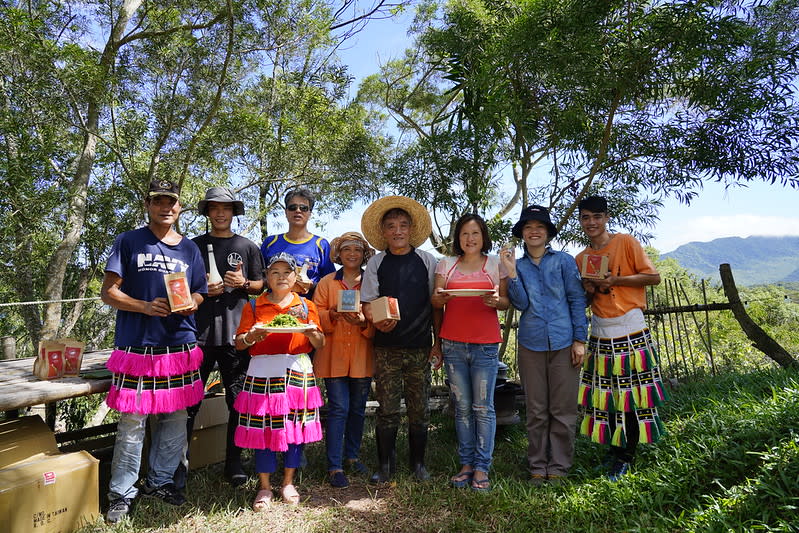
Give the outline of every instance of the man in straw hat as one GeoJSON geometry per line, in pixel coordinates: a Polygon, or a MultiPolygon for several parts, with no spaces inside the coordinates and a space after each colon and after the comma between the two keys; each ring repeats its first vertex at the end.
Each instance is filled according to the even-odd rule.
{"type": "MultiPolygon", "coordinates": [[[[231,229],[233,218],[244,214],[244,206],[231,189],[224,187],[211,187],[206,191],[205,198],[198,203],[198,212],[207,217],[211,227],[210,232],[198,236],[193,239],[201,251],[207,272],[211,272],[210,263],[212,253],[216,268],[222,279],[218,281],[208,280],[208,296],[198,309],[196,315],[198,332],[197,339],[203,353],[203,361],[200,371],[202,382],[206,383],[212,370],[217,366],[225,389],[225,398],[229,411],[224,476],[235,487],[245,483],[247,479],[241,464],[241,448],[234,445],[233,438],[239,414],[233,409],[233,404],[243,385],[250,358],[247,351],[236,351],[235,346],[235,334],[243,307],[247,304],[250,294],[260,294],[263,288],[263,259],[258,246],[247,238],[234,233],[231,229]]],[[[195,418],[201,407],[199,403],[188,408],[187,436],[190,443],[195,418]]],[[[175,484],[179,487],[185,486],[186,465],[184,461],[175,474],[175,484]]]]}
{"type": "Polygon", "coordinates": [[[371,245],[380,252],[369,261],[363,276],[361,295],[365,317],[375,325],[375,382],[379,407],[377,413],[376,434],[379,468],[372,478],[373,482],[388,482],[395,469],[396,437],[400,422],[400,401],[404,389],[408,418],[409,456],[411,469],[417,479],[423,481],[430,479],[424,465],[429,417],[428,399],[430,387],[430,360],[438,367],[441,363],[440,341],[431,337],[434,325],[437,332],[441,322],[441,311],[432,309],[430,299],[434,286],[436,260],[432,255],[416,248],[426,240],[431,230],[431,221],[427,210],[415,200],[402,196],[388,196],[373,202],[364,212],[361,223],[362,232],[371,245]],[[401,319],[386,319],[375,322],[370,302],[384,296],[396,298],[401,319]]]}

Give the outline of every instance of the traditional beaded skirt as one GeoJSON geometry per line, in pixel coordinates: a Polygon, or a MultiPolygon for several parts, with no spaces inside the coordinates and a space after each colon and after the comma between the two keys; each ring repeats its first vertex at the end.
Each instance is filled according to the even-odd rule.
{"type": "Polygon", "coordinates": [[[108,406],[120,412],[142,414],[154,414],[174,412],[196,404],[202,400],[204,392],[199,370],[203,357],[202,351],[195,343],[184,345],[165,347],[122,347],[114,349],[106,364],[107,368],[112,372],[112,384],[106,399],[108,406]]]}
{"type": "Polygon", "coordinates": [[[321,393],[316,383],[311,361],[307,354],[271,354],[252,356],[243,388],[235,400],[234,407],[239,414],[239,422],[235,432],[234,442],[238,447],[256,449],[269,449],[273,451],[286,451],[289,444],[300,444],[322,440],[322,431],[318,407],[323,405],[321,393]]]}
{"type": "Polygon", "coordinates": [[[636,309],[623,316],[611,319],[593,318],[587,358],[582,371],[578,394],[578,402],[585,410],[579,433],[591,438],[594,442],[623,447],[627,444],[626,413],[635,412],[639,430],[639,442],[648,443],[656,442],[666,431],[657,410],[668,398],[660,373],[658,354],[640,309],[636,309]],[[625,330],[633,333],[618,335],[625,330]]]}

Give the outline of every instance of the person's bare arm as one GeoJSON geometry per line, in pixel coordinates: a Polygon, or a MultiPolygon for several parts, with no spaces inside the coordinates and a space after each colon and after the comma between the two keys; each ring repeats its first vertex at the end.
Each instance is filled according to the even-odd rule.
{"type": "MultiPolygon", "coordinates": [[[[123,279],[118,274],[106,271],[105,273],[101,290],[101,298],[103,302],[119,310],[135,312],[141,313],[150,316],[157,316],[164,317],[168,316],[171,312],[168,300],[163,297],[157,297],[153,301],[149,302],[133,298],[126,294],[120,289],[123,279]]],[[[192,294],[193,299],[196,295],[192,294]]]]}
{"type": "Polygon", "coordinates": [[[614,286],[641,287],[660,284],[661,278],[659,274],[636,273],[631,275],[624,276],[607,274],[605,278],[600,280],[592,280],[595,286],[601,290],[606,290],[614,286]]]}

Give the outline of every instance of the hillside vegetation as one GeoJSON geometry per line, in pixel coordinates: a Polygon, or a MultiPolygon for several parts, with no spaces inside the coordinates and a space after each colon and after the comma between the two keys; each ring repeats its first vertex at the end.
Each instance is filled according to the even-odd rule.
{"type": "Polygon", "coordinates": [[[799,282],[799,237],[794,236],[776,237],[752,236],[747,238],[733,237],[722,238],[707,242],[692,242],[681,246],[669,253],[662,254],[662,258],[672,258],[694,275],[719,283],[719,264],[730,263],[737,284],[746,286],[787,282],[799,282]]]}
{"type": "MultiPolygon", "coordinates": [[[[358,480],[345,490],[331,490],[325,483],[324,448],[320,443],[307,448],[309,465],[302,473],[299,488],[306,501],[297,509],[276,502],[268,512],[259,515],[249,510],[255,481],[244,491],[231,490],[222,480],[219,465],[201,470],[190,479],[188,490],[189,505],[176,509],[152,500],[142,500],[131,521],[107,529],[99,524],[81,531],[231,532],[369,532],[464,532],[590,531],[595,532],[642,531],[796,531],[799,501],[799,373],[776,369],[710,377],[685,384],[671,391],[672,399],[663,411],[668,433],[658,444],[641,446],[634,472],[616,484],[608,482],[597,466],[604,450],[579,438],[573,478],[567,486],[535,488],[528,483],[524,461],[526,439],[523,424],[501,429],[497,436],[492,492],[485,494],[448,488],[446,479],[457,470],[453,419],[443,416],[435,416],[428,459],[435,480],[424,485],[411,482],[405,469],[405,446],[400,446],[398,483],[391,487],[371,487],[358,480]]],[[[373,440],[367,436],[363,458],[369,464],[375,456],[373,440]]]]}

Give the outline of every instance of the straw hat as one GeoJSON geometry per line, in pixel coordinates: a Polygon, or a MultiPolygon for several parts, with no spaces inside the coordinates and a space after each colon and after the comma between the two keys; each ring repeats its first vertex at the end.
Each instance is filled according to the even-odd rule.
{"type": "Polygon", "coordinates": [[[346,232],[340,236],[333,239],[330,244],[330,257],[332,261],[337,264],[342,264],[340,257],[340,248],[346,243],[354,241],[361,244],[363,251],[363,259],[362,264],[366,264],[370,258],[374,255],[375,251],[361,234],[357,232],[352,231],[350,232],[346,232]]]}
{"type": "Polygon", "coordinates": [[[361,225],[362,232],[368,242],[377,250],[382,251],[388,248],[387,242],[383,235],[381,225],[382,219],[386,212],[395,208],[399,208],[409,213],[412,222],[410,240],[411,246],[418,247],[425,242],[432,230],[432,223],[428,210],[418,202],[408,197],[402,196],[387,196],[377,200],[367,207],[362,216],[361,225]]]}

